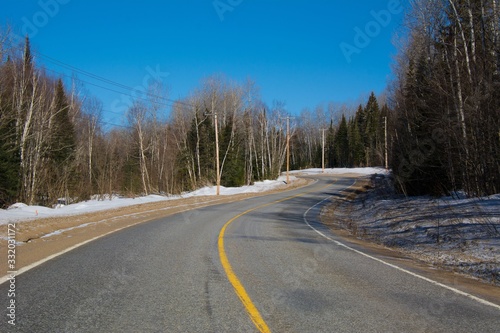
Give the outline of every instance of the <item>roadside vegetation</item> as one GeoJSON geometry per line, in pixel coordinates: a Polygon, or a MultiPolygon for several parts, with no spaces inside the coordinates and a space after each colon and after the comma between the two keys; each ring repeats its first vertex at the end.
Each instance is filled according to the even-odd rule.
{"type": "Polygon", "coordinates": [[[123,116],[124,124],[109,124],[104,121],[102,103],[86,93],[80,78],[55,77],[37,63],[37,53],[32,50],[28,37],[21,46],[14,43],[6,26],[0,34],[0,208],[18,202],[51,206],[63,197],[65,202],[86,200],[95,195],[105,198],[120,195],[176,194],[215,183],[217,179],[216,138],[217,132],[221,185],[240,186],[267,179],[276,179],[285,168],[287,136],[290,135],[290,169],[321,167],[323,150],[327,167],[350,167],[389,166],[393,172],[396,190],[406,195],[452,195],[459,190],[474,198],[500,193],[500,5],[498,0],[413,0],[397,42],[398,53],[394,63],[394,75],[385,93],[377,96],[373,93],[357,107],[331,103],[304,110],[290,119],[284,103],[278,101],[269,106],[262,101],[257,84],[250,80],[238,83],[219,75],[206,78],[187,96],[174,101],[168,99],[168,90],[157,81],[151,79],[144,98],[136,98],[123,116]]]}
{"type": "Polygon", "coordinates": [[[355,186],[347,190],[345,199],[334,199],[324,210],[322,214],[323,223],[334,229],[339,228],[347,230],[352,236],[382,245],[401,252],[408,256],[440,268],[475,277],[489,283],[500,285],[500,268],[499,264],[500,250],[500,194],[481,198],[470,198],[461,192],[452,197],[443,197],[421,196],[407,197],[395,191],[391,177],[383,175],[376,175],[359,180],[355,186]]]}
{"type": "MultiPolygon", "coordinates": [[[[0,207],[6,207],[17,202],[33,205],[52,206],[59,201],[70,202],[86,200],[96,195],[103,199],[119,195],[177,194],[198,189],[216,182],[216,131],[219,147],[220,180],[222,186],[231,187],[249,185],[261,180],[276,179],[286,167],[287,134],[290,136],[290,169],[299,169],[321,165],[323,148],[320,127],[326,130],[325,152],[327,167],[358,165],[378,165],[382,163],[383,149],[381,139],[381,113],[376,96],[372,93],[366,106],[360,106],[358,112],[347,123],[345,115],[354,114],[347,106],[318,106],[314,111],[304,110],[298,115],[289,120],[283,103],[276,102],[270,107],[261,101],[256,83],[249,81],[242,84],[231,82],[222,76],[212,76],[202,81],[201,86],[188,97],[174,102],[169,110],[165,109],[166,90],[156,80],[149,83],[147,98],[135,100],[124,116],[127,124],[111,127],[102,120],[103,108],[100,102],[85,94],[78,86],[78,78],[65,85],[62,78],[52,77],[37,63],[27,38],[25,45],[1,48],[0,84],[0,207]],[[355,138],[360,155],[351,154],[349,148],[349,136],[355,138]]],[[[387,107],[382,107],[382,111],[387,113],[387,107]]],[[[11,45],[7,40],[3,45],[11,45]]]]}

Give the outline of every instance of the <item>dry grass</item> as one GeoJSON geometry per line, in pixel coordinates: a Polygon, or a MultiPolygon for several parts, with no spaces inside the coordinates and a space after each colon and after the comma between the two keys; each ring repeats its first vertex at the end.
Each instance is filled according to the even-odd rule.
{"type": "Polygon", "coordinates": [[[427,197],[405,198],[395,194],[387,180],[382,177],[361,179],[351,188],[346,198],[336,199],[322,211],[322,222],[334,229],[344,229],[355,237],[376,243],[402,252],[406,255],[444,269],[475,277],[500,286],[500,223],[499,198],[454,200],[447,198],[439,199],[427,197]]]}

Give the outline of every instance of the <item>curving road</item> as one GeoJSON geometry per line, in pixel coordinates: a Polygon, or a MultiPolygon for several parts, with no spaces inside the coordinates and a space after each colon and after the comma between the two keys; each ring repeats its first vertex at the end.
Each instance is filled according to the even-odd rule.
{"type": "MultiPolygon", "coordinates": [[[[460,293],[460,286],[445,287],[389,265],[375,254],[365,255],[316,223],[323,200],[353,184],[353,179],[320,177],[315,183],[297,190],[254,198],[238,202],[202,208],[129,228],[97,240],[56,258],[17,277],[16,282],[16,327],[9,325],[5,314],[0,323],[0,332],[307,332],[498,332],[500,325],[500,306],[460,293]]],[[[2,299],[7,295],[9,287],[5,282],[0,288],[2,299]]],[[[2,309],[9,305],[3,300],[2,309]]]]}

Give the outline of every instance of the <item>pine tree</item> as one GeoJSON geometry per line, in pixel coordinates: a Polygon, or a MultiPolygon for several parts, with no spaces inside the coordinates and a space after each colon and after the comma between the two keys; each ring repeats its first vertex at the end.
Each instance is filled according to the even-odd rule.
{"type": "Polygon", "coordinates": [[[245,185],[245,163],[242,137],[238,132],[232,133],[233,127],[232,120],[229,120],[223,128],[221,132],[220,145],[220,152],[226,152],[224,163],[221,176],[221,185],[228,187],[237,187],[245,185]]]}
{"type": "Polygon", "coordinates": [[[355,117],[355,121],[358,128],[360,132],[361,138],[364,146],[366,139],[365,133],[366,123],[366,117],[365,108],[360,104],[356,112],[355,117]]]}
{"type": "Polygon", "coordinates": [[[25,44],[24,53],[23,57],[24,67],[28,69],[32,69],[33,67],[33,58],[31,52],[31,47],[29,37],[30,36],[26,36],[25,39],[25,44]]]}
{"type": "Polygon", "coordinates": [[[363,128],[365,141],[365,146],[367,153],[367,166],[381,165],[380,161],[377,157],[377,150],[380,145],[380,125],[381,121],[380,116],[380,112],[378,102],[373,92],[372,92],[365,108],[364,113],[366,117],[365,122],[365,127],[363,128]]]}
{"type": "Polygon", "coordinates": [[[403,126],[399,127],[399,140],[393,161],[393,169],[398,182],[402,186],[405,193],[412,195],[432,194],[439,195],[447,192],[449,182],[442,157],[446,156],[441,147],[437,145],[431,140],[435,126],[437,122],[435,110],[442,103],[435,95],[435,89],[433,89],[432,70],[431,65],[424,57],[420,57],[417,62],[415,68],[409,67],[407,84],[405,88],[405,96],[406,114],[404,115],[403,126]]]}
{"type": "Polygon", "coordinates": [[[358,123],[354,117],[349,123],[349,136],[350,164],[356,167],[360,167],[364,165],[365,161],[365,151],[361,133],[359,129],[358,123]]]}
{"type": "Polygon", "coordinates": [[[69,104],[65,93],[63,84],[61,78],[57,81],[54,99],[54,106],[53,110],[54,114],[54,123],[51,148],[51,156],[56,165],[64,165],[69,163],[75,156],[75,149],[76,145],[75,140],[75,130],[69,114],[69,104]]]}
{"type": "Polygon", "coordinates": [[[44,169],[43,178],[40,183],[40,187],[39,192],[43,195],[39,199],[44,204],[51,204],[61,197],[68,199],[67,195],[73,196],[79,176],[75,172],[75,166],[74,162],[76,153],[76,135],[74,127],[69,115],[69,106],[62,81],[59,79],[56,84],[51,108],[52,118],[51,125],[47,134],[50,138],[48,142],[48,154],[45,165],[50,167],[44,169]]]}
{"type": "Polygon", "coordinates": [[[7,206],[16,201],[20,186],[19,177],[19,171],[20,163],[18,151],[18,147],[16,147],[16,123],[14,114],[15,112],[12,107],[12,96],[11,71],[13,64],[9,57],[4,65],[0,66],[0,208],[7,206]]]}
{"type": "Polygon", "coordinates": [[[333,120],[331,120],[326,137],[326,141],[325,146],[327,161],[326,160],[326,165],[329,169],[335,167],[335,130],[333,124],[333,120]]]}
{"type": "Polygon", "coordinates": [[[350,167],[349,160],[349,143],[347,122],[344,114],[343,113],[339,128],[335,136],[335,152],[336,164],[340,167],[350,167]]]}

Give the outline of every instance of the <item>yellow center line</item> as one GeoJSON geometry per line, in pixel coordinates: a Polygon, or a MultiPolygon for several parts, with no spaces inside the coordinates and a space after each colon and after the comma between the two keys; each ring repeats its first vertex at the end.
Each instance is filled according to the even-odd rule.
{"type": "MultiPolygon", "coordinates": [[[[310,190],[312,191],[305,192],[269,203],[255,207],[237,215],[228,221],[222,228],[218,237],[218,247],[221,263],[224,269],[228,279],[233,287],[237,295],[244,306],[252,321],[260,332],[264,333],[267,332],[271,332],[268,326],[257,309],[240,281],[234,272],[229,262],[224,246],[224,238],[225,232],[228,226],[237,219],[246,214],[255,210],[262,208],[308,194],[317,190],[310,190]]],[[[319,189],[321,190],[332,185],[331,183],[319,189]]]]}

